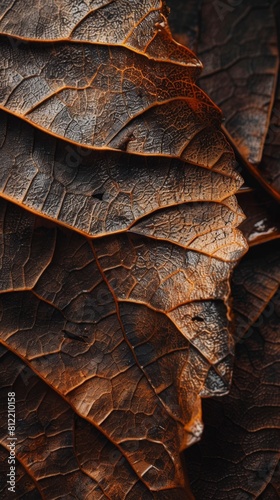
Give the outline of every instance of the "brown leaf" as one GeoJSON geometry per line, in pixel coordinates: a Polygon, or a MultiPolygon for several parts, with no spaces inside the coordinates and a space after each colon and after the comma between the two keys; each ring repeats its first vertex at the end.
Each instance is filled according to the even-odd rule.
{"type": "Polygon", "coordinates": [[[142,2],[135,0],[92,0],[88,6],[88,2],[70,3],[65,0],[49,1],[40,8],[27,4],[22,0],[8,0],[0,6],[0,32],[8,36],[12,47],[16,47],[27,42],[28,40],[50,42],[55,41],[82,42],[113,46],[124,46],[155,60],[166,60],[191,67],[201,68],[201,63],[189,49],[180,45],[172,39],[166,17],[168,10],[162,0],[146,0],[142,2]]]}
{"type": "Polygon", "coordinates": [[[277,90],[274,105],[272,110],[271,119],[266,139],[262,160],[258,168],[259,174],[263,177],[264,181],[271,189],[273,195],[278,199],[280,198],[280,178],[279,169],[280,157],[279,153],[280,143],[280,78],[278,78],[277,90]]]}
{"type": "MultiPolygon", "coordinates": [[[[133,498],[138,494],[140,498],[152,498],[147,488],[137,477],[120,451],[97,429],[77,415],[66,402],[47,385],[15,355],[1,346],[1,367],[2,401],[6,400],[7,392],[4,386],[10,385],[16,393],[17,437],[16,447],[18,460],[16,467],[17,472],[26,479],[17,479],[16,484],[17,497],[34,491],[34,498],[63,498],[67,495],[85,499],[98,498],[133,498]],[[113,482],[107,480],[111,475],[115,478],[113,482]],[[107,472],[102,478],[102,471],[107,472]]],[[[1,443],[8,456],[6,434],[5,429],[1,428],[1,443]]],[[[1,419],[6,420],[6,407],[2,409],[1,419]]],[[[5,456],[5,470],[7,461],[5,456]]],[[[6,494],[3,488],[2,495],[6,494]]]]}
{"type": "MultiPolygon", "coordinates": [[[[236,204],[233,195],[242,182],[240,176],[232,170],[234,163],[232,159],[227,172],[217,172],[187,164],[174,159],[136,156],[124,154],[92,151],[71,145],[46,135],[14,117],[1,112],[0,133],[2,140],[2,154],[3,160],[0,165],[0,191],[2,196],[29,209],[91,236],[99,236],[126,230],[132,227],[136,222],[149,215],[148,222],[152,226],[156,223],[157,215],[156,210],[180,205],[180,209],[173,209],[180,221],[179,234],[184,220],[189,217],[188,230],[184,230],[185,245],[191,241],[196,233],[202,232],[199,223],[205,219],[205,211],[209,211],[207,220],[211,220],[211,231],[218,230],[232,231],[228,243],[232,242],[237,258],[240,246],[232,240],[240,240],[241,235],[232,229],[242,221],[242,215],[236,204]],[[195,231],[191,228],[193,211],[196,218],[195,231]],[[17,146],[17,157],[15,162],[14,151],[15,142],[17,146]]],[[[144,229],[143,223],[133,229],[149,234],[149,228],[144,229]]],[[[212,253],[216,251],[219,244],[218,240],[213,242],[212,253]]],[[[163,228],[158,237],[169,239],[163,228]]],[[[174,226],[173,241],[179,241],[174,226]]],[[[166,226],[172,215],[164,216],[166,226]]]]}
{"type": "Polygon", "coordinates": [[[54,44],[28,44],[12,47],[8,39],[3,37],[0,48],[1,58],[6,61],[2,71],[1,84],[1,104],[2,108],[21,117],[56,136],[63,137],[75,143],[101,149],[115,149],[144,154],[161,154],[181,157],[187,161],[210,168],[225,169],[231,155],[231,150],[220,130],[220,112],[209,99],[194,83],[193,66],[186,67],[166,62],[157,62],[123,48],[98,45],[60,43],[54,44]],[[5,65],[14,69],[6,70],[5,65]]]}
{"type": "Polygon", "coordinates": [[[171,24],[175,32],[179,31],[179,39],[189,38],[204,63],[205,67],[199,83],[222,109],[225,121],[223,129],[239,160],[256,178],[267,191],[279,201],[280,197],[278,156],[279,142],[279,80],[276,88],[279,63],[279,27],[277,23],[280,13],[278,1],[264,2],[250,0],[233,2],[225,2],[220,0],[199,2],[194,6],[190,4],[184,9],[185,15],[179,15],[179,9],[183,10],[181,0],[168,0],[173,12],[171,24]]]}
{"type": "Polygon", "coordinates": [[[20,358],[82,417],[106,436],[111,444],[118,448],[140,480],[151,490],[163,491],[167,488],[184,488],[184,480],[178,452],[201,434],[200,397],[228,391],[231,376],[232,346],[225,306],[229,293],[229,278],[233,263],[223,261],[172,244],[127,234],[91,241],[80,235],[51,227],[44,227],[44,221],[15,206],[1,201],[3,245],[2,249],[1,306],[2,344],[20,358]]]}
{"type": "Polygon", "coordinates": [[[202,5],[200,33],[198,53],[204,65],[204,70],[200,83],[202,87],[221,108],[224,115],[226,128],[247,160],[255,165],[260,163],[269,123],[271,110],[273,103],[278,71],[278,56],[276,23],[273,7],[278,2],[267,2],[252,0],[239,1],[231,3],[227,2],[205,0],[202,5]],[[213,22],[208,21],[213,18],[213,22]]]}
{"type": "Polygon", "coordinates": [[[241,261],[233,276],[232,283],[232,291],[234,302],[235,324],[235,331],[234,335],[237,343],[243,338],[252,335],[252,327],[262,326],[263,318],[259,319],[266,308],[270,302],[277,293],[279,286],[280,279],[279,256],[277,252],[277,242],[257,248],[251,249],[247,256],[241,261]]]}
{"type": "MultiPolygon", "coordinates": [[[[192,489],[197,500],[205,498],[219,500],[231,498],[238,500],[256,499],[269,500],[279,498],[279,406],[279,321],[280,309],[279,292],[280,276],[279,253],[275,244],[267,248],[266,258],[263,257],[263,248],[251,250],[235,273],[235,279],[239,286],[235,291],[239,304],[243,299],[242,318],[248,313],[248,325],[253,324],[237,346],[232,389],[229,395],[219,400],[207,400],[203,406],[205,427],[203,441],[186,452],[187,463],[192,489]],[[252,305],[256,312],[254,320],[251,311],[252,305]],[[239,291],[243,286],[243,296],[239,291]]],[[[236,312],[239,317],[240,303],[236,312]]]]}
{"type": "MultiPolygon", "coordinates": [[[[246,250],[245,239],[236,228],[243,218],[234,196],[242,180],[236,172],[232,150],[220,128],[221,112],[194,83],[201,65],[193,54],[172,40],[166,21],[166,13],[161,2],[113,2],[72,5],[62,0],[44,8],[30,8],[17,1],[5,4],[1,22],[1,142],[0,195],[1,239],[1,340],[3,357],[11,367],[8,387],[19,387],[22,421],[17,458],[32,479],[32,488],[49,500],[56,494],[87,498],[192,498],[181,460],[181,451],[201,437],[201,398],[228,392],[232,374],[233,350],[230,299],[230,277],[235,264],[246,250]],[[25,391],[19,374],[25,370],[32,378],[25,391]],[[31,409],[35,408],[40,421],[33,432],[31,409]],[[55,428],[49,430],[46,421],[54,422],[55,428]]],[[[7,375],[3,364],[2,377],[7,375]]]]}

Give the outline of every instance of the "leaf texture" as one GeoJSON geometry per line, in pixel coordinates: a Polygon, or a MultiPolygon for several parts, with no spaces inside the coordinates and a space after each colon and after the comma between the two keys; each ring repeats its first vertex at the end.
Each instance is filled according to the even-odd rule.
{"type": "Polygon", "coordinates": [[[151,489],[161,490],[167,487],[182,487],[183,481],[178,452],[200,434],[200,396],[226,392],[230,381],[233,346],[229,333],[224,303],[229,293],[229,276],[232,264],[224,263],[222,270],[218,261],[178,247],[166,242],[155,242],[132,235],[123,235],[93,242],[79,235],[43,226],[45,221],[35,219],[33,215],[3,201],[1,206],[3,235],[1,289],[2,344],[18,356],[74,407],[77,413],[87,419],[121,449],[135,471],[151,489]],[[154,461],[161,457],[161,469],[154,461]],[[212,280],[207,279],[209,264],[212,280]]]}
{"type": "MultiPolygon", "coordinates": [[[[126,230],[145,217],[149,215],[150,226],[155,225],[156,211],[169,208],[168,217],[164,216],[166,227],[172,215],[183,222],[184,218],[191,217],[192,210],[196,210],[197,224],[205,218],[205,209],[211,211],[207,217],[213,221],[212,231],[222,229],[227,225],[230,230],[241,222],[242,215],[236,204],[233,195],[241,183],[240,175],[230,171],[234,164],[232,158],[228,173],[223,174],[168,158],[146,158],[124,154],[91,151],[87,149],[73,146],[46,135],[14,117],[2,113],[0,127],[2,151],[5,161],[0,167],[0,187],[2,196],[31,210],[69,226],[93,237],[126,230]],[[15,162],[14,147],[17,143],[17,157],[15,162]]],[[[184,232],[185,239],[194,240],[195,232],[188,223],[189,231],[184,232]]],[[[240,240],[240,233],[233,232],[232,239],[240,240]]],[[[241,248],[236,244],[236,259],[241,248]]],[[[175,226],[173,239],[178,240],[175,226]]],[[[161,239],[166,234],[162,226],[161,239]]],[[[218,248],[219,242],[214,242],[214,247],[218,248]]],[[[198,227],[197,231],[203,233],[203,229],[198,227]]],[[[146,235],[151,229],[147,228],[146,235]]]]}
{"type": "Polygon", "coordinates": [[[235,5],[228,5],[224,2],[217,2],[203,1],[201,20],[202,22],[199,49],[199,54],[205,65],[203,76],[200,82],[202,86],[222,109],[225,117],[225,126],[247,159],[253,164],[259,164],[261,159],[273,104],[278,72],[278,54],[276,21],[273,6],[278,2],[248,1],[244,2],[235,2],[235,5]],[[214,15],[216,23],[208,23],[207,20],[214,15]]]}
{"type": "Polygon", "coordinates": [[[264,181],[271,189],[272,193],[277,198],[279,198],[280,189],[279,166],[280,158],[279,154],[280,138],[280,78],[278,77],[276,96],[271,116],[271,120],[266,139],[262,161],[258,168],[259,174],[263,177],[264,181]]]}
{"type": "Polygon", "coordinates": [[[250,0],[227,2],[221,0],[197,2],[195,6],[191,5],[184,9],[181,0],[168,0],[174,14],[171,18],[171,25],[178,40],[190,40],[193,49],[199,54],[205,67],[199,83],[222,109],[225,121],[224,129],[240,160],[267,190],[273,196],[279,201],[279,159],[278,155],[279,143],[279,81],[277,85],[279,66],[279,16],[280,12],[278,0],[267,2],[260,1],[254,2],[250,0]],[[186,11],[184,16],[178,16],[178,9],[186,11]]]}
{"type": "Polygon", "coordinates": [[[7,65],[14,67],[11,72],[3,70],[1,96],[2,108],[16,114],[59,137],[63,137],[75,143],[103,149],[109,148],[144,154],[158,154],[176,156],[195,164],[226,171],[231,154],[231,150],[219,128],[220,112],[198,87],[194,86],[192,70],[169,63],[155,62],[117,46],[114,51],[108,47],[65,43],[42,45],[34,44],[11,47],[9,40],[3,39],[1,45],[1,54],[7,65]]]}
{"type": "MultiPolygon", "coordinates": [[[[119,450],[102,433],[76,414],[66,401],[61,398],[31,370],[11,352],[1,346],[1,375],[5,374],[5,381],[13,386],[18,396],[17,411],[18,418],[17,433],[17,453],[18,459],[17,470],[23,479],[17,480],[17,496],[30,494],[30,498],[62,498],[69,497],[90,499],[117,498],[153,498],[146,487],[138,479],[119,450]],[[108,480],[111,475],[115,478],[113,482],[108,480]],[[28,390],[24,382],[28,381],[28,390]]],[[[4,434],[1,441],[5,443],[4,434]]],[[[3,456],[6,450],[3,445],[3,456]]],[[[4,398],[6,392],[2,389],[4,398]]],[[[2,488],[2,495],[6,493],[2,488]]]]}
{"type": "Polygon", "coordinates": [[[141,2],[134,0],[104,0],[80,1],[73,3],[63,0],[51,1],[35,9],[21,0],[12,1],[7,0],[0,7],[0,32],[13,38],[11,44],[15,47],[29,40],[38,41],[50,41],[84,42],[112,46],[123,46],[154,60],[172,61],[179,64],[201,68],[201,64],[197,57],[190,51],[176,42],[171,36],[166,17],[168,10],[163,0],[145,0],[141,2]]]}
{"type": "MultiPolygon", "coordinates": [[[[228,392],[231,383],[234,345],[231,317],[230,280],[233,269],[248,247],[237,227],[244,218],[234,195],[242,183],[231,148],[221,130],[221,112],[195,83],[201,64],[194,55],[171,38],[163,4],[157,1],[66,2],[62,1],[31,9],[18,0],[2,4],[1,33],[0,125],[1,157],[0,176],[1,300],[1,373],[4,387],[17,388],[21,397],[19,405],[20,423],[17,456],[21,477],[26,477],[31,494],[50,499],[72,495],[76,498],[145,499],[193,498],[183,468],[182,451],[202,436],[201,398],[228,392]]],[[[5,434],[1,435],[2,452],[5,457],[5,434]]]]}
{"type": "Polygon", "coordinates": [[[280,272],[278,247],[274,243],[266,248],[267,256],[263,258],[263,247],[250,250],[239,268],[235,271],[233,292],[238,301],[236,305],[237,321],[240,317],[240,306],[242,301],[242,319],[246,318],[246,313],[253,306],[254,315],[250,311],[247,317],[247,324],[252,326],[240,340],[237,348],[232,389],[229,395],[219,400],[206,400],[204,406],[205,434],[201,444],[196,445],[186,452],[189,473],[195,498],[250,500],[255,499],[270,500],[279,498],[279,433],[280,429],[279,410],[279,296],[280,272]],[[239,288],[243,288],[242,296],[239,288]]]}

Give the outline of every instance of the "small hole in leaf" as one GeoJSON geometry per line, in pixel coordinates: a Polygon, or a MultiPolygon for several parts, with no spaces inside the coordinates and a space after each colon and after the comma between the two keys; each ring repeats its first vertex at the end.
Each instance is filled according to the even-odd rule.
{"type": "Polygon", "coordinates": [[[104,193],[94,193],[92,196],[92,197],[97,199],[101,201],[103,200],[104,193]]]}
{"type": "Polygon", "coordinates": [[[127,151],[128,146],[131,141],[135,140],[135,137],[133,133],[131,133],[119,144],[118,149],[120,149],[122,151],[127,151]]]}
{"type": "Polygon", "coordinates": [[[194,316],[192,319],[192,321],[196,321],[203,322],[204,320],[202,317],[198,316],[194,316]]]}

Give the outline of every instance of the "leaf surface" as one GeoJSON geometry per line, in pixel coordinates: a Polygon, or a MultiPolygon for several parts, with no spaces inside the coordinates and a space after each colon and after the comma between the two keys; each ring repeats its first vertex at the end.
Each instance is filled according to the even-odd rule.
{"type": "Polygon", "coordinates": [[[280,272],[278,247],[274,244],[267,247],[265,259],[263,255],[263,246],[250,251],[235,272],[233,291],[240,336],[238,340],[232,388],[230,394],[220,399],[204,401],[204,411],[205,431],[203,441],[186,452],[187,462],[192,488],[196,499],[208,498],[219,499],[233,498],[240,500],[260,499],[267,500],[279,498],[279,433],[280,429],[279,410],[279,296],[280,272]],[[247,326],[241,331],[246,318],[247,326]]]}
{"type": "Polygon", "coordinates": [[[145,0],[141,2],[134,0],[105,0],[81,1],[72,3],[65,0],[51,1],[38,8],[26,4],[23,0],[12,1],[8,0],[0,5],[0,32],[10,37],[11,46],[16,47],[29,40],[44,42],[62,41],[73,42],[85,42],[113,46],[124,46],[155,60],[168,60],[183,65],[201,68],[201,64],[197,57],[188,49],[172,39],[166,17],[168,13],[164,2],[160,0],[145,0]]]}
{"type": "Polygon", "coordinates": [[[200,34],[200,40],[198,52],[205,65],[201,85],[216,103],[222,108],[225,119],[225,125],[243,154],[251,163],[255,165],[260,163],[271,114],[276,86],[278,71],[279,58],[278,54],[276,21],[273,6],[278,2],[267,2],[246,0],[246,2],[233,2],[234,5],[221,2],[204,1],[202,6],[200,34]],[[208,18],[215,18],[215,22],[209,23],[208,18]]]}
{"type": "Polygon", "coordinates": [[[173,14],[171,21],[174,32],[178,34],[177,39],[190,38],[193,48],[200,56],[205,67],[199,82],[202,87],[222,109],[224,117],[223,129],[235,150],[238,159],[256,178],[269,193],[279,201],[279,127],[279,80],[277,84],[279,69],[279,0],[268,2],[245,0],[247,1],[225,2],[218,0],[213,3],[209,1],[197,2],[195,6],[189,4],[184,16],[180,16],[178,11],[183,9],[181,0],[169,0],[173,14]]]}
{"type": "Polygon", "coordinates": [[[149,489],[157,491],[185,487],[179,452],[201,435],[200,397],[227,392],[231,377],[233,348],[226,308],[229,292],[229,279],[233,263],[219,260],[165,241],[153,241],[142,236],[125,234],[104,239],[90,240],[81,235],[51,226],[20,207],[1,201],[2,220],[1,343],[23,361],[82,417],[106,436],[110,443],[118,448],[134,472],[149,489]]]}
{"type": "MultiPolygon", "coordinates": [[[[243,220],[242,213],[238,208],[233,196],[241,183],[241,177],[232,170],[234,165],[233,160],[229,166],[229,172],[224,174],[168,158],[146,158],[123,154],[91,151],[87,149],[76,147],[46,135],[23,122],[2,112],[0,126],[0,132],[2,139],[2,154],[5,160],[0,167],[0,188],[2,196],[31,210],[67,225],[90,236],[97,236],[126,230],[148,215],[148,220],[151,227],[156,224],[156,211],[169,208],[170,216],[164,215],[165,225],[170,221],[171,213],[177,214],[177,219],[182,224],[184,219],[189,218],[188,231],[185,231],[185,240],[192,240],[195,235],[190,226],[192,214],[195,210],[197,220],[196,227],[205,219],[205,211],[210,210],[208,218],[212,220],[211,231],[222,229],[227,225],[230,230],[243,220]],[[15,162],[14,147],[17,143],[17,154],[15,162]]],[[[136,230],[148,233],[152,230],[143,228],[144,221],[136,230]]],[[[158,237],[169,239],[162,229],[158,237]]],[[[240,239],[240,233],[234,232],[232,238],[240,239]]],[[[203,233],[203,228],[197,227],[196,232],[203,233]]],[[[177,229],[175,225],[173,237],[177,241],[175,234],[177,229]]],[[[238,253],[238,245],[234,245],[238,253]]]]}
{"type": "MultiPolygon", "coordinates": [[[[201,64],[191,52],[177,44],[170,35],[164,6],[158,1],[133,2],[121,1],[67,3],[62,1],[30,9],[19,0],[2,4],[1,31],[0,128],[1,151],[0,174],[1,311],[2,378],[10,365],[8,387],[19,389],[21,422],[17,458],[22,476],[29,477],[29,489],[49,500],[67,494],[80,498],[192,498],[181,460],[182,450],[202,437],[201,398],[228,392],[231,383],[234,345],[231,317],[230,280],[233,269],[248,247],[237,227],[244,218],[234,196],[242,181],[236,170],[233,152],[221,130],[221,112],[195,83],[201,64]],[[33,435],[32,419],[36,409],[36,419],[33,435]]],[[[5,435],[1,435],[2,451],[5,456],[5,435]]]]}
{"type": "Polygon", "coordinates": [[[205,94],[195,85],[192,68],[178,66],[172,63],[151,61],[122,47],[111,48],[103,45],[96,45],[60,43],[54,44],[30,44],[13,47],[7,38],[3,38],[0,46],[1,56],[6,61],[2,70],[0,107],[19,116],[56,136],[63,137],[75,143],[96,148],[115,149],[144,154],[158,154],[181,157],[185,160],[211,168],[225,168],[230,154],[230,149],[219,127],[221,119],[219,111],[205,94]],[[5,67],[12,67],[11,71],[5,67]]]}
{"type": "Polygon", "coordinates": [[[259,175],[261,175],[265,182],[269,187],[275,197],[279,199],[280,187],[279,165],[280,159],[279,153],[280,139],[280,78],[278,78],[275,100],[272,111],[270,124],[266,138],[265,146],[261,163],[258,167],[259,175]]]}

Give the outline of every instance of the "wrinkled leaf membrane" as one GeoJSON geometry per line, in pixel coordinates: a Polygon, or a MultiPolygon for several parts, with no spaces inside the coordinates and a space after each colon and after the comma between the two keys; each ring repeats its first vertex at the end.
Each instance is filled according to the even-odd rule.
{"type": "MultiPolygon", "coordinates": [[[[234,272],[233,287],[235,322],[234,334],[236,349],[232,391],[224,398],[204,401],[203,410],[205,429],[202,441],[186,452],[186,459],[192,490],[196,498],[222,498],[277,500],[280,494],[279,457],[279,401],[278,387],[279,375],[279,348],[278,344],[279,328],[279,246],[277,242],[262,244],[279,238],[279,207],[273,198],[279,201],[279,166],[277,146],[279,142],[279,78],[277,83],[279,52],[279,2],[211,2],[196,3],[196,9],[186,10],[186,16],[179,19],[174,16],[172,27],[178,41],[187,36],[202,59],[208,74],[202,73],[201,84],[220,105],[224,111],[225,121],[223,128],[234,149],[247,185],[239,191],[238,200],[247,217],[240,227],[252,248],[234,272]],[[237,90],[243,86],[242,93],[237,90]],[[269,194],[262,191],[263,186],[269,194]]],[[[180,6],[180,0],[169,0],[169,6],[180,6]]]]}
{"type": "MultiPolygon", "coordinates": [[[[246,250],[247,244],[237,227],[244,218],[234,196],[243,181],[235,169],[234,155],[221,129],[221,112],[195,83],[202,65],[195,55],[172,39],[166,19],[167,11],[160,1],[131,2],[58,2],[35,9],[19,1],[2,3],[1,29],[0,129],[1,151],[0,183],[1,207],[1,370],[3,394],[10,388],[16,389],[18,414],[17,430],[18,492],[44,498],[127,498],[193,498],[182,465],[181,452],[202,436],[201,397],[226,394],[230,388],[234,350],[229,281],[234,267],[246,250]]],[[[1,453],[6,461],[7,447],[5,426],[1,427],[1,453]]]]}
{"type": "Polygon", "coordinates": [[[193,493],[198,500],[206,498],[223,500],[230,497],[239,500],[259,499],[264,500],[276,500],[279,496],[279,439],[280,433],[279,410],[279,305],[280,266],[278,246],[276,242],[252,248],[235,271],[233,278],[233,292],[236,321],[235,333],[237,342],[233,381],[230,394],[223,398],[204,401],[203,409],[205,430],[201,443],[187,450],[186,457],[193,493]]]}

